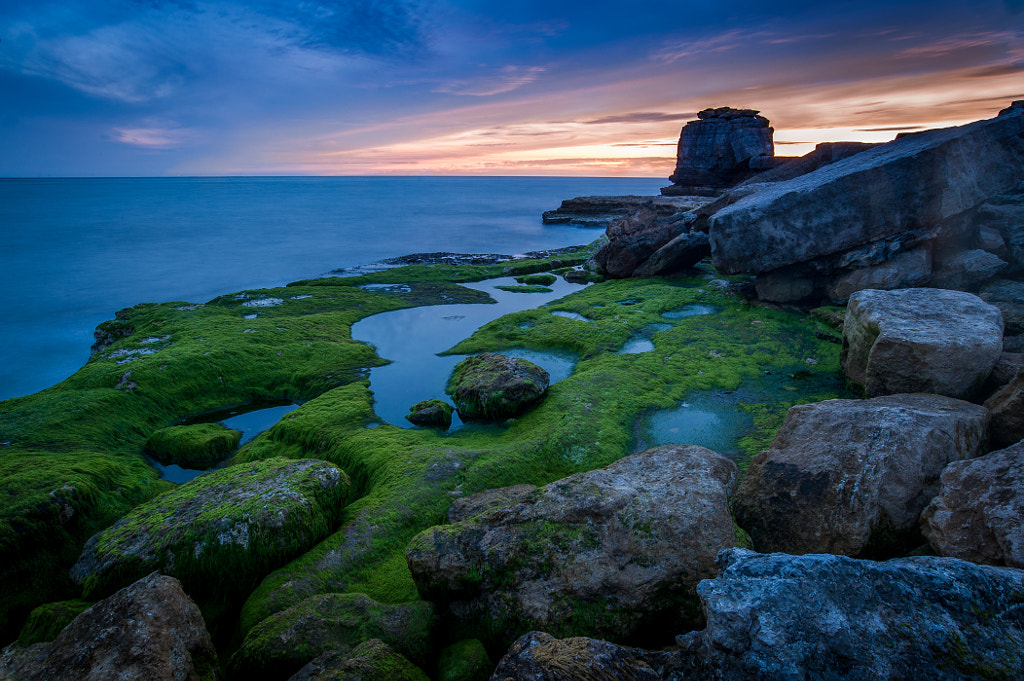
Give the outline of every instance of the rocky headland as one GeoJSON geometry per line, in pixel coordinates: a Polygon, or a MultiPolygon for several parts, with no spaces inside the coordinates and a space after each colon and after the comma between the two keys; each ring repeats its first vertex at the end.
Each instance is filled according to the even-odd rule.
{"type": "Polygon", "coordinates": [[[586,247],[524,256],[423,254],[344,274],[194,303],[139,304],[100,326],[89,363],[50,390],[0,403],[1,678],[567,680],[571,679],[1024,679],[1024,210],[1024,101],[987,121],[908,135],[882,145],[828,144],[797,160],[775,158],[770,123],[755,110],[709,109],[683,128],[670,197],[589,197],[566,202],[556,220],[574,213],[606,228],[606,237],[586,247]],[[490,321],[445,353],[468,356],[451,374],[447,400],[410,396],[409,424],[385,423],[376,413],[367,370],[388,361],[350,335],[352,324],[371,315],[415,306],[490,302],[488,294],[458,284],[506,276],[505,290],[527,296],[559,278],[592,284],[552,303],[490,321]],[[196,414],[269,399],[300,403],[273,427],[238,449],[238,431],[191,423],[196,414]],[[644,420],[665,410],[700,416],[713,403],[711,431],[736,429],[718,452],[681,427],[647,448],[644,420]],[[570,376],[556,382],[543,366],[494,353],[512,348],[561,352],[574,358],[570,376]],[[179,486],[161,479],[147,455],[216,468],[179,486]],[[451,428],[453,411],[471,424],[451,428]]]}

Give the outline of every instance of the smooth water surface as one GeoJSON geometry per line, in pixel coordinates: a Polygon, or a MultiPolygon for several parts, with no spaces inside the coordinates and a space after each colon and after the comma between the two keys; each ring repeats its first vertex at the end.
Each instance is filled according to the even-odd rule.
{"type": "MultiPolygon", "coordinates": [[[[509,285],[515,279],[508,277],[463,285],[488,293],[498,304],[461,304],[404,309],[377,314],[362,320],[352,326],[352,338],[375,347],[378,355],[392,363],[370,369],[370,388],[374,394],[374,409],[380,419],[397,426],[412,427],[405,418],[411,406],[420,401],[433,398],[450,401],[444,390],[452,370],[465,356],[440,356],[436,354],[447,350],[471,335],[481,326],[508,313],[537,307],[581,289],[583,285],[566,283],[561,277],[551,287],[552,293],[538,293],[527,296],[498,290],[496,286],[509,285]]],[[[555,382],[569,375],[574,365],[574,361],[564,355],[516,349],[499,352],[508,356],[525,358],[547,370],[555,382]]],[[[460,424],[457,414],[453,416],[453,428],[460,424]]]]}
{"type": "Polygon", "coordinates": [[[183,301],[201,303],[228,292],[272,286],[413,252],[516,253],[588,243],[600,235],[600,230],[541,223],[541,212],[557,207],[563,199],[583,195],[656,194],[664,181],[651,178],[299,177],[261,178],[0,179],[0,347],[0,400],[50,387],[74,372],[88,359],[93,329],[120,309],[142,302],[183,301]]]}
{"type": "Polygon", "coordinates": [[[638,354],[652,351],[656,348],[652,338],[655,333],[672,328],[672,324],[660,323],[656,323],[645,326],[641,329],[628,340],[618,351],[621,354],[638,354]]]}
{"type": "Polygon", "coordinates": [[[693,396],[675,408],[651,413],[640,420],[638,431],[638,450],[669,444],[696,445],[702,446],[725,455],[738,454],[738,440],[753,429],[753,418],[742,410],[741,403],[753,403],[756,399],[752,394],[739,391],[724,392],[715,392],[693,396]]]}
{"type": "Polygon", "coordinates": [[[703,304],[691,304],[677,310],[668,311],[661,314],[664,318],[676,320],[697,316],[712,315],[721,312],[721,308],[715,306],[703,304]]]}

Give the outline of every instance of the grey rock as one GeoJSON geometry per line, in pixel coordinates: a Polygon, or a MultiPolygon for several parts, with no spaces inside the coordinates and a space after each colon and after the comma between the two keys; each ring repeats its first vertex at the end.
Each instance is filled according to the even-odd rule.
{"type": "Polygon", "coordinates": [[[452,397],[461,418],[483,420],[501,420],[518,415],[542,399],[548,387],[550,378],[546,371],[529,361],[492,353],[483,353],[461,360],[454,368],[446,390],[452,397]]]}
{"type": "Polygon", "coordinates": [[[153,573],[97,603],[79,615],[50,643],[39,643],[27,649],[8,648],[0,658],[0,677],[20,681],[49,681],[57,679],[74,679],[78,681],[106,681],[110,679],[130,681],[213,681],[218,678],[217,656],[199,609],[184,592],[176,579],[153,573]]]}
{"type": "Polygon", "coordinates": [[[877,144],[857,142],[824,142],[816,145],[813,151],[801,157],[788,159],[780,165],[757,175],[741,184],[776,182],[788,180],[800,176],[877,146],[877,144]]]}
{"type": "Polygon", "coordinates": [[[713,263],[725,273],[765,272],[847,250],[918,228],[939,225],[1012,188],[1024,179],[1024,109],[1013,113],[959,127],[929,131],[904,137],[865,151],[787,181],[759,184],[756,190],[718,211],[708,220],[713,263]]]}
{"type": "Polygon", "coordinates": [[[665,446],[628,456],[602,469],[574,475],[547,485],[528,496],[451,525],[432,528],[415,537],[407,549],[407,561],[420,594],[449,604],[449,615],[465,625],[495,633],[506,642],[528,630],[542,628],[560,635],[627,636],[660,619],[699,619],[692,593],[698,581],[713,574],[715,556],[720,549],[736,544],[735,529],[728,508],[728,496],[738,472],[731,460],[697,446],[665,446]]]}
{"type": "Polygon", "coordinates": [[[799,303],[807,301],[815,294],[817,287],[815,278],[784,270],[777,270],[770,272],[758,274],[755,280],[755,287],[757,298],[762,301],[780,303],[799,303]]]}
{"type": "Polygon", "coordinates": [[[662,672],[673,657],[667,653],[619,646],[609,642],[585,637],[558,639],[544,632],[533,631],[523,635],[513,643],[491,676],[489,681],[662,681],[662,672]]]}
{"type": "Polygon", "coordinates": [[[866,552],[887,554],[913,540],[920,513],[937,491],[939,476],[948,463],[979,455],[986,440],[989,413],[981,406],[937,395],[890,395],[868,400],[833,400],[791,407],[770,448],[754,457],[734,497],[736,522],[749,533],[757,550],[796,553],[829,553],[856,556],[866,552]]]}
{"type": "Polygon", "coordinates": [[[941,681],[982,678],[1021,679],[1024,675],[1024,608],[1020,597],[1024,590],[1024,571],[978,565],[950,558],[926,557],[900,559],[879,563],[829,555],[792,556],[783,554],[761,555],[741,549],[730,549],[720,554],[720,576],[697,587],[708,617],[706,629],[678,637],[682,666],[669,679],[777,681],[820,679],[847,681],[927,679],[941,681]]]}
{"type": "Polygon", "coordinates": [[[837,303],[845,303],[856,292],[868,289],[889,290],[921,286],[929,281],[932,273],[932,261],[930,248],[924,246],[898,253],[882,263],[845,272],[836,277],[828,290],[828,298],[837,303]]]}
{"type": "Polygon", "coordinates": [[[642,277],[671,276],[692,268],[699,262],[711,254],[707,234],[699,231],[690,231],[677,236],[656,251],[633,271],[631,277],[642,277]]]}
{"type": "Polygon", "coordinates": [[[469,496],[456,499],[452,503],[447,514],[448,523],[458,523],[499,507],[512,505],[531,496],[536,490],[536,486],[525,484],[486,490],[469,496]]]}
{"type": "Polygon", "coordinates": [[[601,247],[591,259],[589,266],[600,274],[614,278],[624,278],[633,276],[634,271],[665,245],[680,236],[690,232],[690,222],[679,216],[668,218],[659,218],[655,211],[648,208],[643,208],[626,217],[612,222],[607,229],[608,242],[601,247]]]}
{"type": "Polygon", "coordinates": [[[1001,355],[1003,326],[1000,311],[974,295],[966,292],[922,288],[891,291],[865,290],[851,295],[844,326],[842,364],[850,380],[863,386],[868,397],[899,393],[923,392],[968,399],[978,396],[988,376],[1001,355]]]}
{"type": "Polygon", "coordinates": [[[1018,372],[1016,376],[1006,385],[986,400],[984,406],[991,411],[990,442],[993,447],[1007,447],[1024,439],[1024,372],[1018,372]]]}
{"type": "Polygon", "coordinates": [[[761,163],[761,158],[774,156],[773,131],[767,119],[758,115],[757,111],[724,107],[717,109],[706,109],[698,114],[698,120],[687,123],[682,129],[677,149],[677,166],[669,179],[676,185],[695,188],[719,188],[731,186],[752,176],[757,170],[771,168],[771,163],[761,163]]]}
{"type": "Polygon", "coordinates": [[[1005,260],[1009,253],[1006,242],[997,228],[988,225],[984,225],[977,228],[976,239],[976,244],[978,248],[986,251],[995,255],[1001,259],[1005,260]]]}
{"type": "Polygon", "coordinates": [[[1004,322],[1004,332],[1008,335],[1015,335],[1024,334],[1024,282],[1006,279],[1000,279],[984,284],[981,288],[979,295],[982,299],[1000,309],[1004,322]]]}
{"type": "Polygon", "coordinates": [[[940,491],[921,515],[922,532],[938,554],[962,559],[977,563],[1024,568],[1024,459],[1024,442],[974,459],[951,463],[942,474],[940,491]]]}
{"type": "Polygon", "coordinates": [[[706,203],[709,199],[705,197],[688,196],[682,197],[628,195],[630,196],[586,196],[563,200],[558,209],[543,212],[542,220],[546,224],[571,224],[585,227],[606,228],[610,222],[618,218],[625,217],[641,208],[650,208],[660,217],[668,217],[677,213],[690,211],[706,203]]]}
{"type": "Polygon", "coordinates": [[[1008,264],[997,256],[984,250],[978,249],[959,253],[953,257],[942,262],[932,274],[931,287],[967,291],[977,291],[981,284],[993,278],[1007,268],[1008,264]]]}
{"type": "Polygon", "coordinates": [[[1008,338],[1004,336],[1004,350],[989,376],[982,393],[990,397],[1010,383],[1021,369],[1024,369],[1024,353],[1006,351],[1008,338]]]}

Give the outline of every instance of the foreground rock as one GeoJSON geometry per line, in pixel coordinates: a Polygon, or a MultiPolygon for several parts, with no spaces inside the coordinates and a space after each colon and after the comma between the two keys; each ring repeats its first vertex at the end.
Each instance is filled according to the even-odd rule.
{"type": "Polygon", "coordinates": [[[692,592],[698,581],[713,574],[716,552],[736,543],[735,529],[728,508],[728,496],[737,475],[735,464],[712,451],[696,446],[665,446],[623,458],[607,468],[570,476],[517,499],[521,489],[510,495],[513,499],[453,525],[432,528],[418,535],[407,548],[407,561],[421,596],[449,604],[449,615],[458,623],[483,631],[497,632],[506,642],[529,629],[545,629],[559,634],[625,637],[644,629],[654,637],[665,635],[664,623],[699,620],[692,592]]]}
{"type": "Polygon", "coordinates": [[[940,491],[921,515],[922,530],[932,547],[939,555],[955,557],[978,563],[1024,568],[1024,442],[971,460],[951,463],[942,473],[940,491]]]}
{"type": "Polygon", "coordinates": [[[231,659],[230,668],[234,678],[287,678],[325,653],[340,653],[342,657],[355,657],[357,645],[377,638],[401,656],[420,664],[430,656],[430,631],[433,615],[433,606],[425,602],[391,605],[381,604],[362,594],[325,594],[307,599],[262,621],[250,630],[241,646],[231,659]]]}
{"type": "Polygon", "coordinates": [[[79,615],[50,643],[38,644],[27,649],[7,649],[0,661],[0,676],[21,681],[51,681],[57,679],[72,679],[84,681],[105,681],[109,679],[129,681],[214,681],[218,676],[217,656],[198,608],[188,597],[175,579],[154,573],[123,589],[79,615]]]}
{"type": "Polygon", "coordinates": [[[588,263],[588,268],[602,275],[614,278],[662,276],[676,274],[691,268],[710,253],[706,234],[693,228],[695,217],[688,214],[678,214],[663,218],[650,209],[642,209],[627,217],[614,221],[606,231],[609,241],[598,250],[588,263]]]}
{"type": "Polygon", "coordinates": [[[451,426],[453,408],[441,399],[429,399],[417,403],[410,408],[410,413],[405,417],[411,424],[427,427],[436,427],[446,430],[451,426]]]}
{"type": "Polygon", "coordinates": [[[939,476],[949,463],[978,456],[986,440],[988,413],[983,407],[938,395],[892,395],[868,400],[833,400],[792,407],[770,448],[754,457],[733,500],[738,524],[749,532],[757,550],[793,553],[829,553],[856,556],[864,552],[884,554],[914,542],[919,515],[937,491],[939,476]]]}
{"type": "Polygon", "coordinates": [[[371,639],[358,645],[348,654],[336,651],[325,653],[308,664],[288,680],[290,681],[366,681],[376,679],[383,681],[429,681],[426,674],[379,639],[371,639]]]}
{"type": "Polygon", "coordinates": [[[160,570],[181,579],[191,593],[227,597],[244,593],[271,570],[313,546],[330,532],[348,493],[348,477],[337,467],[323,461],[274,458],[215,471],[201,476],[139,506],[109,528],[91,537],[70,573],[73,580],[82,585],[86,595],[107,593],[153,570],[160,570]]]}
{"type": "Polygon", "coordinates": [[[972,294],[938,289],[906,289],[898,291],[862,290],[851,297],[844,326],[842,363],[849,379],[863,386],[868,397],[898,393],[925,392],[965,399],[977,398],[1002,351],[1002,318],[999,310],[972,294]]]}
{"type": "Polygon", "coordinates": [[[879,680],[997,678],[1018,679],[1024,676],[1024,613],[1020,600],[1024,590],[1024,571],[981,566],[953,559],[930,557],[900,559],[879,563],[827,555],[792,556],[781,554],[761,555],[736,548],[721,553],[719,576],[697,587],[707,615],[706,629],[679,637],[680,669],[669,678],[680,680],[875,679],[879,680]]]}
{"type": "Polygon", "coordinates": [[[461,361],[454,369],[447,388],[462,419],[501,420],[518,415],[539,401],[547,390],[550,378],[547,372],[529,361],[492,353],[482,353],[461,361]]]}
{"type": "Polygon", "coordinates": [[[582,679],[645,681],[659,681],[663,678],[664,664],[672,658],[669,654],[619,646],[605,641],[582,637],[559,640],[547,633],[534,631],[523,635],[511,646],[491,676],[491,681],[576,681],[582,679]]]}

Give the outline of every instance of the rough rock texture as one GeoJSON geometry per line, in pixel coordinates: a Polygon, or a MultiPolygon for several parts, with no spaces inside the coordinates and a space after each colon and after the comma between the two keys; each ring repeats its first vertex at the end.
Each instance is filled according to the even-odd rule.
{"type": "Polygon", "coordinates": [[[1024,368],[1024,354],[1017,352],[1005,352],[1005,345],[1008,338],[1004,336],[1004,350],[989,376],[982,393],[991,396],[1005,387],[1016,377],[1018,372],[1024,368]]]}
{"type": "Polygon", "coordinates": [[[773,167],[772,159],[774,155],[773,132],[768,120],[754,110],[724,107],[716,109],[707,109],[698,113],[699,120],[688,122],[682,129],[677,149],[677,165],[669,180],[678,186],[699,191],[728,187],[748,178],[758,171],[773,167]]]}
{"type": "Polygon", "coordinates": [[[146,442],[146,450],[159,462],[165,464],[174,464],[193,469],[204,469],[223,459],[238,446],[242,433],[219,424],[211,423],[167,427],[156,431],[146,442]]]}
{"type": "Polygon", "coordinates": [[[1022,183],[1006,192],[990,199],[979,208],[974,218],[979,238],[977,247],[989,250],[1010,263],[1009,271],[1016,275],[1024,274],[1024,181],[1022,183]],[[999,252],[1000,244],[992,238],[992,232],[997,233],[1006,251],[999,252]],[[981,241],[982,234],[987,234],[985,241],[981,241]],[[985,246],[989,243],[996,249],[985,246]]]}
{"type": "MultiPolygon", "coordinates": [[[[899,252],[890,259],[877,265],[850,270],[835,277],[827,291],[828,297],[833,301],[846,303],[855,292],[869,289],[888,290],[917,287],[927,284],[932,276],[932,264],[931,250],[926,245],[910,250],[899,252]]],[[[782,300],[774,300],[774,302],[791,302],[782,300]]]]}
{"type": "Polygon", "coordinates": [[[606,228],[611,221],[628,215],[646,206],[662,217],[668,217],[677,213],[692,210],[707,202],[708,198],[691,196],[681,197],[659,196],[631,196],[589,196],[563,200],[558,209],[544,212],[542,217],[544,224],[570,224],[588,227],[606,228]]]}
{"type": "Polygon", "coordinates": [[[230,670],[234,678],[286,678],[324,653],[335,652],[350,655],[359,644],[372,639],[379,639],[409,660],[420,663],[430,656],[430,631],[434,610],[430,603],[419,602],[396,605],[381,604],[362,594],[319,594],[267,618],[251,629],[230,662],[230,670]]]}
{"type": "Polygon", "coordinates": [[[448,523],[455,523],[472,518],[485,512],[504,506],[509,506],[528,498],[538,489],[534,485],[521,484],[508,487],[485,490],[469,496],[455,499],[452,503],[447,514],[448,523]]]}
{"type": "Polygon", "coordinates": [[[714,557],[720,549],[736,544],[735,530],[728,508],[728,496],[737,475],[735,464],[714,452],[697,446],[665,446],[628,456],[603,469],[574,475],[539,489],[531,496],[499,506],[461,522],[429,529],[416,537],[407,548],[407,561],[421,595],[450,604],[450,616],[467,626],[494,633],[506,642],[526,631],[539,627],[560,635],[630,636],[645,627],[663,636],[662,622],[698,618],[691,595],[698,580],[713,574],[714,557]]]}
{"type": "Polygon", "coordinates": [[[291,677],[288,681],[429,681],[426,674],[379,639],[371,639],[358,645],[348,653],[333,651],[322,654],[291,677]]]}
{"type": "Polygon", "coordinates": [[[492,681],[661,681],[665,663],[672,658],[669,654],[619,646],[605,641],[582,637],[558,639],[544,632],[534,631],[523,635],[513,643],[491,676],[492,681]]]}
{"type": "Polygon", "coordinates": [[[919,514],[937,491],[939,476],[948,463],[979,455],[986,438],[988,411],[978,405],[935,395],[890,395],[869,400],[833,400],[792,407],[769,449],[758,454],[751,463],[735,495],[734,506],[737,523],[749,532],[757,550],[796,553],[831,553],[854,556],[866,551],[885,553],[890,544],[898,545],[916,530],[919,514]]]}
{"type": "Polygon", "coordinates": [[[987,400],[983,405],[991,411],[990,442],[992,447],[1005,447],[1015,444],[1024,438],[1024,371],[1016,375],[1011,381],[987,400]]]}
{"type": "Polygon", "coordinates": [[[975,459],[951,463],[942,474],[940,491],[921,515],[922,532],[938,554],[985,564],[1024,568],[1024,442],[975,459]]]}
{"type": "Polygon", "coordinates": [[[1024,282],[1000,279],[988,283],[982,286],[979,295],[984,301],[999,308],[1003,316],[1004,324],[1004,332],[1008,335],[1015,335],[1024,334],[1024,282]]]}
{"type": "Polygon", "coordinates": [[[778,166],[757,175],[743,183],[744,186],[756,183],[775,182],[789,180],[816,170],[820,168],[871,148],[878,146],[877,144],[858,142],[825,142],[817,145],[813,151],[801,157],[780,159],[785,161],[778,166]]]}
{"type": "Polygon", "coordinates": [[[129,681],[212,681],[217,678],[217,656],[199,610],[173,578],[153,573],[81,613],[50,643],[38,644],[27,649],[8,648],[0,660],[0,677],[20,681],[51,681],[59,679],[82,681],[107,681],[113,679],[129,681]]]}
{"type": "Polygon", "coordinates": [[[944,261],[936,268],[932,274],[930,285],[936,288],[949,289],[965,291],[977,291],[981,284],[993,278],[1007,268],[1008,264],[997,256],[984,250],[976,249],[960,252],[944,261]]]}
{"type": "Polygon", "coordinates": [[[609,241],[598,250],[588,263],[588,268],[605,276],[616,278],[624,278],[632,276],[652,276],[675,273],[689,268],[710,253],[705,233],[691,229],[697,218],[689,214],[678,214],[668,217],[659,217],[651,208],[642,208],[627,217],[613,221],[606,231],[609,241]]]}
{"type": "Polygon", "coordinates": [[[868,397],[899,393],[924,392],[968,399],[977,397],[1002,352],[1002,318],[999,310],[972,294],[938,289],[906,289],[895,291],[866,290],[855,293],[850,299],[844,327],[842,363],[848,378],[863,386],[868,397]]]}
{"type": "Polygon", "coordinates": [[[91,537],[70,573],[73,580],[82,585],[86,595],[109,592],[157,568],[182,580],[192,594],[225,596],[248,591],[271,570],[313,546],[333,529],[349,488],[348,478],[340,469],[324,461],[275,458],[234,466],[208,473],[138,506],[109,528],[91,537]]]}
{"type": "Polygon", "coordinates": [[[992,119],[961,126],[905,136],[787,181],[762,184],[713,215],[708,222],[713,262],[720,271],[760,273],[846,251],[918,229],[931,229],[1018,185],[1024,178],[1024,107],[992,119]]]}
{"type": "Polygon", "coordinates": [[[405,417],[411,424],[428,427],[439,427],[446,430],[452,425],[452,406],[439,399],[429,399],[417,403],[410,408],[410,413],[405,417]]]}
{"type": "Polygon", "coordinates": [[[781,679],[880,680],[926,679],[940,681],[986,678],[1021,679],[1024,675],[1024,571],[981,566],[954,559],[931,557],[906,558],[879,563],[827,555],[792,556],[783,554],[762,555],[736,548],[721,553],[719,577],[702,582],[698,589],[707,614],[707,629],[677,637],[683,667],[669,679],[777,681],[781,679]]]}
{"type": "Polygon", "coordinates": [[[496,353],[482,353],[462,361],[454,368],[446,390],[452,397],[462,419],[499,420],[518,415],[539,401],[547,390],[550,378],[545,370],[524,359],[510,358],[496,353]]]}

